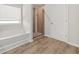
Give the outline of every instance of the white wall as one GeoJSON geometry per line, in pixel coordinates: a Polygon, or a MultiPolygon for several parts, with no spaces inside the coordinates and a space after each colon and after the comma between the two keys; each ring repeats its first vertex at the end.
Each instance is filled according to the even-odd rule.
{"type": "Polygon", "coordinates": [[[67,17],[68,19],[67,12],[68,11],[66,7],[68,6],[64,5],[59,4],[61,5],[55,4],[47,4],[49,5],[45,5],[45,13],[50,17],[48,18],[45,14],[45,35],[53,38],[59,39],[63,41],[67,41],[68,37],[67,34],[68,36],[68,22],[66,21],[68,21],[67,17]],[[50,19],[49,20],[49,18],[50,18],[50,19]],[[53,23],[53,24],[52,25],[52,23],[53,23]]]}
{"type": "Polygon", "coordinates": [[[77,5],[69,5],[69,40],[70,42],[75,44],[79,46],[79,4],[75,4],[77,5]]]}
{"type": "Polygon", "coordinates": [[[21,8],[14,7],[6,5],[0,5],[0,20],[6,20],[4,21],[8,20],[12,20],[11,21],[13,20],[14,21],[20,21],[21,19],[21,8]]]}
{"type": "MultiPolygon", "coordinates": [[[[0,20],[11,20],[12,21],[13,20],[14,21],[15,20],[15,21],[19,21],[19,20],[22,21],[22,25],[23,27],[22,28],[24,28],[24,29],[26,33],[30,33],[30,38],[32,37],[32,5],[31,4],[24,4],[22,8],[20,7],[21,5],[18,5],[18,6],[17,5],[0,5],[0,20]],[[21,17],[22,17],[22,20],[21,20],[21,17]],[[22,14],[21,14],[22,11],[22,14]],[[17,7],[16,6],[17,6],[17,7]],[[18,6],[19,6],[19,7],[18,6]]],[[[19,24],[12,24],[10,23],[10,25],[12,25],[12,26],[8,26],[8,24],[6,26],[1,24],[1,23],[0,24],[1,26],[0,27],[1,27],[1,30],[5,30],[4,28],[6,28],[6,27],[11,30],[11,28],[13,28],[12,26],[15,26],[16,27],[15,25],[18,25],[19,26],[19,24]],[[5,26],[5,27],[2,26],[5,26]]],[[[17,28],[18,29],[18,27],[17,28]]],[[[6,30],[7,31],[7,30],[6,30]]],[[[18,31],[19,31],[19,30],[18,31]]]]}
{"type": "Polygon", "coordinates": [[[30,4],[24,4],[23,7],[23,26],[26,33],[29,32],[30,33],[30,37],[32,40],[32,26],[33,28],[32,23],[32,5],[30,4]]]}
{"type": "Polygon", "coordinates": [[[10,34],[18,32],[20,32],[21,29],[22,31],[20,23],[21,19],[21,7],[19,8],[12,5],[13,6],[8,5],[0,4],[0,39],[1,37],[1,36],[5,35],[7,32],[7,35],[10,34]]]}
{"type": "Polygon", "coordinates": [[[79,47],[79,6],[77,3],[76,5],[72,4],[73,5],[69,4],[71,5],[57,5],[59,4],[55,5],[54,4],[52,5],[46,5],[45,8],[45,12],[49,15],[50,19],[46,17],[48,16],[45,16],[45,35],[50,37],[58,39],[64,41],[68,43],[79,47]]]}

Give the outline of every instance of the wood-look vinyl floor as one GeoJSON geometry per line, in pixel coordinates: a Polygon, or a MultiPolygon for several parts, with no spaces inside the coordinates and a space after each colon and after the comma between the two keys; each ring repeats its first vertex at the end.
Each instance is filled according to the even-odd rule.
{"type": "Polygon", "coordinates": [[[73,46],[66,43],[52,38],[47,37],[43,37],[41,38],[35,39],[34,42],[33,42],[26,44],[23,45],[19,47],[13,49],[4,53],[5,54],[78,54],[79,52],[79,48],[73,46]]]}

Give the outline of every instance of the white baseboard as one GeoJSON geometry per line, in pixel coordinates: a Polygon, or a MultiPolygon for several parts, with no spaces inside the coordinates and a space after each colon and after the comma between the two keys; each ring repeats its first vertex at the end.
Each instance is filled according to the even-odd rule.
{"type": "Polygon", "coordinates": [[[15,43],[9,44],[11,45],[6,46],[0,50],[0,53],[3,53],[12,49],[22,45],[30,42],[33,42],[33,39],[28,39],[30,40],[22,40],[15,43]]]}
{"type": "Polygon", "coordinates": [[[69,42],[65,42],[71,45],[79,48],[79,45],[74,43],[69,42]]]}
{"type": "Polygon", "coordinates": [[[56,39],[58,40],[67,42],[69,40],[66,39],[55,36],[45,35],[45,36],[56,39]]]}
{"type": "Polygon", "coordinates": [[[79,45],[74,43],[67,40],[61,39],[58,37],[52,36],[52,37],[48,35],[45,35],[45,36],[56,39],[62,41],[71,45],[79,48],[79,45]]]}

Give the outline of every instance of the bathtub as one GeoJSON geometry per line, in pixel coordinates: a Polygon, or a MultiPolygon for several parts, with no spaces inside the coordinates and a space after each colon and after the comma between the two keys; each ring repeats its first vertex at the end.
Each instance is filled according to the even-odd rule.
{"type": "Polygon", "coordinates": [[[31,42],[31,40],[29,38],[29,33],[26,33],[22,34],[18,34],[13,36],[2,38],[0,41],[0,53],[3,53],[9,50],[19,46],[26,43],[31,42]]]}
{"type": "MultiPolygon", "coordinates": [[[[8,31],[5,32],[3,31],[2,33],[0,32],[1,35],[0,35],[0,53],[3,53],[9,50],[19,46],[23,44],[28,43],[28,42],[32,42],[32,39],[30,39],[30,33],[29,32],[26,33],[26,32],[24,32],[23,30],[20,30],[21,28],[20,27],[16,29],[13,30],[10,29],[11,31],[8,32],[8,31]],[[4,32],[4,33],[3,32],[4,32]]],[[[18,26],[15,26],[18,27],[18,26]]],[[[11,28],[11,27],[10,28],[11,28]]],[[[2,29],[2,28],[1,28],[2,29]]],[[[13,29],[13,28],[12,28],[13,29]]]]}

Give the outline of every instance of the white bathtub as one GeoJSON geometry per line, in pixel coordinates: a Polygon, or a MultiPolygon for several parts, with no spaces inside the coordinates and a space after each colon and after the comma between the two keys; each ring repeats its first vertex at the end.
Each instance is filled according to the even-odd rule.
{"type": "MultiPolygon", "coordinates": [[[[0,35],[0,53],[3,53],[11,49],[15,48],[15,47],[17,47],[23,44],[27,43],[32,41],[32,39],[30,39],[30,33],[27,32],[26,34],[24,31],[22,31],[20,27],[16,26],[17,29],[13,29],[13,25],[12,28],[10,27],[11,29],[5,32],[4,31],[2,33],[0,32],[1,35],[0,35]],[[18,27],[18,28],[17,27],[18,27]],[[13,30],[12,30],[13,29],[13,30]],[[11,30],[11,31],[10,30],[11,30]]],[[[14,27],[15,28],[15,27],[14,27]]],[[[2,29],[2,28],[1,28],[2,29]]]]}
{"type": "Polygon", "coordinates": [[[3,53],[9,50],[21,45],[32,41],[29,39],[29,33],[25,33],[23,34],[19,34],[12,36],[4,38],[3,37],[1,41],[0,39],[0,53],[3,53]]]}

